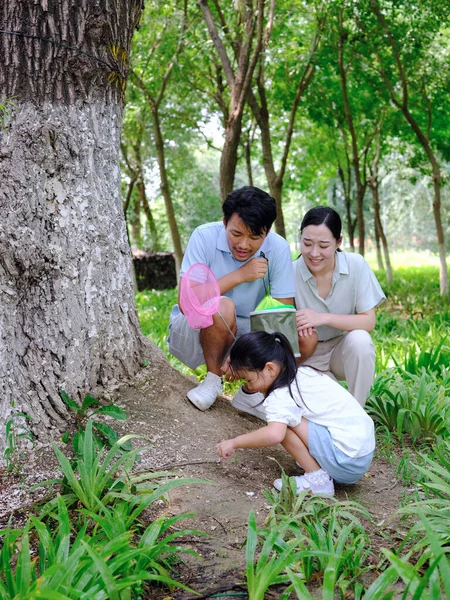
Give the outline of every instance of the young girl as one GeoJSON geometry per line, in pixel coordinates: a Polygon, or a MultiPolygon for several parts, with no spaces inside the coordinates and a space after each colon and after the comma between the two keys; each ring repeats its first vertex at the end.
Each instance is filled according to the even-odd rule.
{"type": "MultiPolygon", "coordinates": [[[[341,483],[350,484],[359,480],[369,468],[372,460],[375,443],[373,422],[353,396],[334,380],[310,367],[297,367],[295,356],[287,338],[280,333],[270,333],[259,331],[243,335],[232,346],[228,365],[233,375],[246,381],[246,391],[250,398],[260,398],[260,405],[252,408],[252,414],[259,410],[267,425],[257,430],[217,444],[217,453],[223,458],[228,458],[239,448],[255,448],[266,447],[281,443],[305,471],[304,475],[296,477],[297,493],[307,489],[316,494],[334,494],[334,480],[341,483]]],[[[280,491],[282,479],[276,479],[273,486],[280,491]]]]}

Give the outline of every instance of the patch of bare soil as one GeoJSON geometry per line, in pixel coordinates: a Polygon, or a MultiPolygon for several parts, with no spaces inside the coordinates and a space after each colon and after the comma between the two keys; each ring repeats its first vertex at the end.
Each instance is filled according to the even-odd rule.
{"type": "MultiPolygon", "coordinates": [[[[143,454],[139,469],[175,470],[184,476],[209,480],[213,485],[199,484],[178,488],[170,494],[170,503],[163,509],[166,514],[192,513],[196,515],[179,523],[179,528],[200,530],[208,535],[203,537],[192,536],[183,542],[202,556],[201,560],[189,556],[175,576],[207,598],[218,592],[221,598],[236,598],[240,584],[244,584],[245,554],[242,545],[246,537],[247,520],[250,510],[255,510],[259,523],[263,523],[268,511],[268,505],[262,491],[271,489],[273,480],[280,476],[280,465],[289,474],[299,474],[298,467],[281,446],[266,449],[241,450],[228,460],[219,460],[215,452],[215,445],[219,441],[260,427],[260,421],[248,415],[235,411],[226,398],[221,398],[206,412],[199,411],[189,403],[185,394],[196,382],[185,377],[173,369],[160,351],[154,349],[150,363],[131,384],[119,388],[106,399],[114,402],[126,410],[130,420],[120,423],[121,433],[134,433],[145,436],[151,441],[151,447],[143,454]]],[[[391,466],[381,459],[376,459],[366,477],[354,486],[336,485],[337,499],[354,499],[359,501],[369,510],[377,526],[370,525],[375,547],[387,546],[380,533],[394,527],[389,518],[399,506],[399,497],[403,490],[391,466]]],[[[17,523],[37,498],[28,494],[31,485],[52,475],[47,472],[52,461],[50,447],[40,447],[36,464],[24,465],[21,476],[16,479],[0,475],[0,528],[4,527],[13,510],[17,523]]],[[[149,593],[148,598],[168,598],[167,594],[157,590],[149,593]]],[[[183,591],[178,591],[171,597],[184,600],[193,596],[183,591]]]]}

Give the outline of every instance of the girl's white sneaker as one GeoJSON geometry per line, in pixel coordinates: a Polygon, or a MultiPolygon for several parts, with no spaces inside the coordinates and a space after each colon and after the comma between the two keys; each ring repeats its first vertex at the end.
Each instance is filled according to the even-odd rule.
{"type": "MultiPolygon", "coordinates": [[[[334,496],[334,483],[332,478],[322,469],[303,474],[302,476],[296,476],[295,479],[297,487],[296,493],[299,494],[303,491],[309,491],[315,495],[325,495],[334,496]]],[[[282,478],[275,480],[273,484],[277,490],[281,491],[282,487],[282,478]]]]}

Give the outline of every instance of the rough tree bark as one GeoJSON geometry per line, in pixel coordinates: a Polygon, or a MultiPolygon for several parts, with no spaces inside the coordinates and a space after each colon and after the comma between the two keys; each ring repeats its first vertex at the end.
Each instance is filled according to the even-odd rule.
{"type": "Polygon", "coordinates": [[[141,14],[143,0],[64,0],[54,1],[2,0],[0,12],[0,102],[13,97],[15,107],[0,134],[0,311],[0,432],[3,428],[14,399],[16,407],[31,417],[31,426],[36,436],[46,437],[51,429],[63,425],[67,409],[58,396],[62,388],[75,399],[87,392],[95,393],[139,369],[145,347],[134,306],[131,258],[126,234],[120,189],[119,158],[123,94],[127,73],[127,58],[133,33],[141,14]]]}

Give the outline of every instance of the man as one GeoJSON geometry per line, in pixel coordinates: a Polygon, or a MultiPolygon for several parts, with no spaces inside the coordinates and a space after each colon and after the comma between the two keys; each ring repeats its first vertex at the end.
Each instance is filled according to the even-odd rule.
{"type": "Polygon", "coordinates": [[[199,410],[207,410],[222,391],[222,374],[221,367],[235,338],[250,330],[250,314],[262,299],[268,286],[273,297],[286,304],[293,304],[295,285],[289,245],[280,235],[269,231],[276,217],[276,201],[267,193],[255,187],[246,186],[230,193],[223,204],[223,222],[208,223],[197,228],[192,234],[187,246],[181,269],[181,276],[195,263],[203,263],[211,269],[218,281],[221,295],[219,311],[225,324],[217,313],[213,318],[213,325],[200,330],[190,328],[178,304],[173,307],[170,322],[169,351],[182,362],[193,369],[206,362],[207,376],[201,384],[188,392],[187,397],[199,410]]]}

